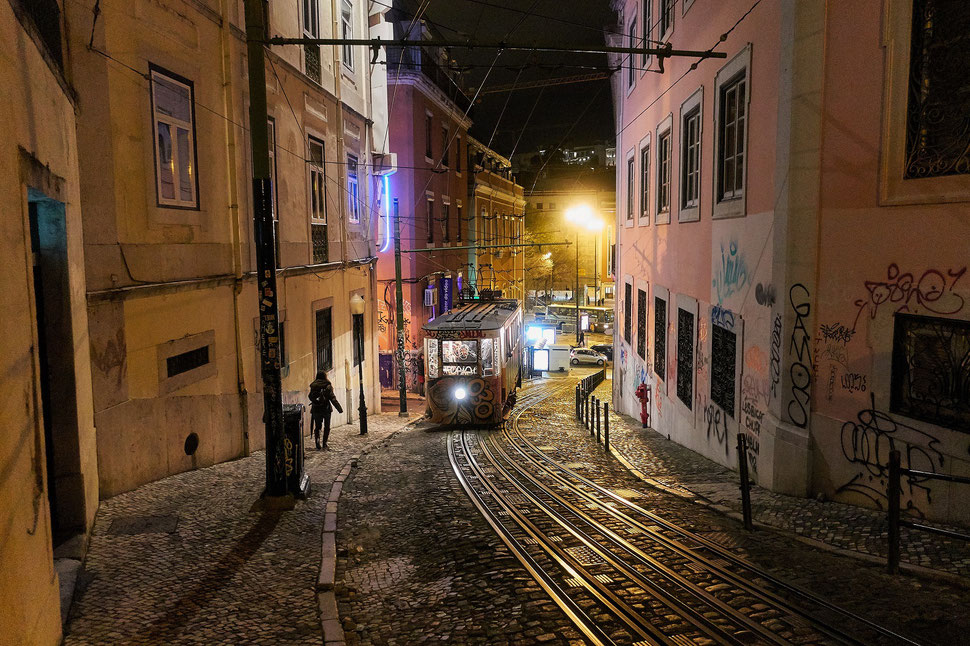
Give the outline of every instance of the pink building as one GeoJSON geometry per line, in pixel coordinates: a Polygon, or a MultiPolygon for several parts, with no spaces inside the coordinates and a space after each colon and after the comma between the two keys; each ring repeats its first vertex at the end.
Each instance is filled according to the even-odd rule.
{"type": "MultiPolygon", "coordinates": [[[[857,3],[731,0],[626,0],[613,3],[620,17],[613,44],[670,43],[675,49],[714,50],[727,58],[666,58],[660,74],[657,57],[626,56],[613,80],[617,125],[617,322],[614,403],[622,413],[639,413],[635,390],[643,382],[651,388],[651,426],[672,439],[729,467],[737,466],[737,433],[746,434],[754,479],[771,490],[885,509],[890,449],[900,450],[903,466],[946,474],[970,475],[970,277],[965,276],[970,246],[968,96],[961,90],[970,36],[970,4],[929,0],[857,3]]],[[[932,518],[970,520],[970,489],[965,485],[903,479],[902,506],[932,518]]]]}

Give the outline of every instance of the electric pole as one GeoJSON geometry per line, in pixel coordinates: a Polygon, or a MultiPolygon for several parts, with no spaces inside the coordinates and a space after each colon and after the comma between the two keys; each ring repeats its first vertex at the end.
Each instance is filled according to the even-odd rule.
{"type": "Polygon", "coordinates": [[[399,198],[393,198],[393,209],[394,227],[393,231],[394,239],[396,314],[397,348],[397,360],[399,380],[399,399],[400,405],[399,416],[408,416],[406,392],[406,381],[404,356],[405,352],[404,307],[402,277],[401,250],[399,220],[399,198]]]}
{"type": "Polygon", "coordinates": [[[256,254],[259,313],[260,359],[264,406],[266,473],[266,486],[264,495],[274,497],[287,495],[285,468],[284,430],[281,385],[281,367],[274,231],[272,215],[272,190],[269,161],[264,49],[263,41],[265,37],[262,0],[245,0],[245,11],[250,99],[249,113],[253,177],[254,237],[256,254]]]}

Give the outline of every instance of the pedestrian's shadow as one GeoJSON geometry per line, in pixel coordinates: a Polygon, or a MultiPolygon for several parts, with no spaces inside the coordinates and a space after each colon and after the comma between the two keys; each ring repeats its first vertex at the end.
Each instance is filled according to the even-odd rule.
{"type": "Polygon", "coordinates": [[[272,533],[279,522],[281,515],[280,510],[264,510],[253,525],[217,563],[208,570],[194,587],[166,609],[161,616],[146,627],[147,634],[158,643],[170,643],[199,611],[206,607],[212,600],[249,561],[264,542],[272,533]]]}

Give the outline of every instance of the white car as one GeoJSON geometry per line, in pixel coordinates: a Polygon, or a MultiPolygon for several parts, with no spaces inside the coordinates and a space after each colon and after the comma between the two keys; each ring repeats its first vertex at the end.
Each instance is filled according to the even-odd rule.
{"type": "Polygon", "coordinates": [[[574,348],[570,354],[570,362],[572,365],[589,364],[594,364],[602,367],[607,361],[607,357],[596,351],[584,348],[574,348]]]}

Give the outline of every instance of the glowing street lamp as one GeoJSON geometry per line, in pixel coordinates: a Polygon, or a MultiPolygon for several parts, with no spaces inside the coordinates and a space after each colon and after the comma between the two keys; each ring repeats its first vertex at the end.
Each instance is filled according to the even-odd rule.
{"type": "MultiPolygon", "coordinates": [[[[565,212],[565,219],[576,226],[576,270],[575,293],[576,317],[576,342],[579,343],[581,334],[580,317],[579,284],[579,231],[581,227],[589,231],[596,232],[602,229],[604,225],[603,221],[595,216],[591,207],[586,204],[579,204],[569,207],[565,212]]],[[[596,261],[596,247],[594,243],[594,265],[596,261]]],[[[594,266],[594,289],[596,284],[595,280],[596,270],[594,266]]]]}

